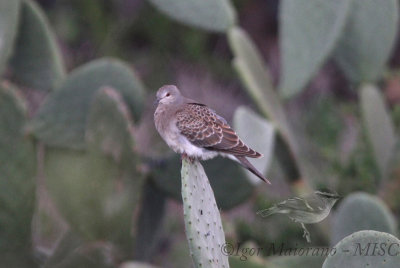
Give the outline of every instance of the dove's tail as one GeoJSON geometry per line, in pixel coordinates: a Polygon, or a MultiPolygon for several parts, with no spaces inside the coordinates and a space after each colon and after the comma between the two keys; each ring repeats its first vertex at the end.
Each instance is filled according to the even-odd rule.
{"type": "Polygon", "coordinates": [[[273,206],[270,208],[258,211],[257,212],[256,214],[261,216],[263,217],[267,217],[278,212],[276,209],[278,208],[275,206],[273,206]]]}
{"type": "Polygon", "coordinates": [[[249,170],[251,172],[265,182],[269,184],[271,184],[271,182],[262,175],[244,156],[235,156],[242,166],[249,170]]]}

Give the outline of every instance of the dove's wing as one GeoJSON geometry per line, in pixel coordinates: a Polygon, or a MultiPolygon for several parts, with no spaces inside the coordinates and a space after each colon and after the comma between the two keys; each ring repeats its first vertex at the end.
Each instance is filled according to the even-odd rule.
{"type": "Polygon", "coordinates": [[[236,156],[242,156],[256,158],[261,157],[261,154],[253,150],[243,143],[237,135],[227,123],[225,119],[218,115],[211,109],[204,105],[196,103],[188,103],[181,109],[176,112],[177,126],[182,135],[183,135],[194,145],[211,150],[235,155],[236,156]]]}

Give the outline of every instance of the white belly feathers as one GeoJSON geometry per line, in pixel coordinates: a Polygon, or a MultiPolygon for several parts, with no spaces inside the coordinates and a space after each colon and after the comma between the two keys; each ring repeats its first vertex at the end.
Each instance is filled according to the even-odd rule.
{"type": "Polygon", "coordinates": [[[183,153],[191,157],[197,158],[203,160],[211,159],[219,154],[216,152],[210,151],[200,147],[193,145],[184,135],[180,134],[179,130],[174,122],[171,122],[170,126],[170,134],[172,135],[167,135],[163,137],[166,142],[171,149],[178,153],[183,154],[183,153]]]}

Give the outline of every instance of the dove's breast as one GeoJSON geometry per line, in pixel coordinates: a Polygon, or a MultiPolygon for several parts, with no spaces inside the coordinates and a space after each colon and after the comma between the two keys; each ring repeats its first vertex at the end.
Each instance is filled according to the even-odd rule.
{"type": "Polygon", "coordinates": [[[187,156],[205,160],[210,159],[218,155],[218,153],[193,145],[185,136],[181,134],[176,124],[176,120],[172,119],[166,119],[173,117],[168,116],[163,108],[159,106],[156,110],[154,117],[155,125],[157,130],[169,147],[177,153],[184,154],[189,155],[187,156]]]}

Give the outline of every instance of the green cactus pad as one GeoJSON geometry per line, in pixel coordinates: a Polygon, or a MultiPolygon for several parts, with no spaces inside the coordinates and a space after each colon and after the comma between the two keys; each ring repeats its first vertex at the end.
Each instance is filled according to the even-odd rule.
{"type": "Polygon", "coordinates": [[[77,149],[85,148],[85,142],[84,138],[86,123],[89,112],[89,108],[95,94],[100,88],[108,86],[118,90],[127,104],[135,120],[139,120],[143,104],[144,92],[143,86],[139,79],[133,74],[131,68],[118,60],[110,59],[100,59],[87,64],[77,69],[68,77],[60,88],[49,96],[37,114],[32,125],[33,131],[37,137],[47,145],[77,149]]]}
{"type": "Polygon", "coordinates": [[[284,153],[277,155],[281,162],[285,162],[285,166],[289,166],[290,179],[297,180],[300,176],[304,179],[309,177],[305,174],[299,174],[299,172],[306,173],[307,167],[301,162],[302,158],[299,144],[288,119],[284,108],[278,96],[273,87],[269,72],[262,59],[263,58],[255,45],[243,29],[239,27],[232,27],[228,33],[229,44],[234,54],[233,64],[250,96],[257,105],[261,113],[273,123],[279,132],[280,136],[276,138],[276,144],[282,146],[278,149],[284,153]]]}
{"type": "Polygon", "coordinates": [[[106,87],[99,90],[96,94],[90,109],[86,130],[86,138],[88,154],[96,157],[97,155],[106,156],[117,166],[118,178],[113,181],[114,187],[113,191],[108,197],[109,204],[104,207],[105,217],[110,218],[109,226],[120,226],[121,230],[115,230],[116,237],[120,244],[124,243],[126,247],[132,247],[134,242],[126,232],[131,226],[133,209],[138,206],[141,196],[141,190],[143,185],[144,179],[140,166],[139,158],[135,151],[134,134],[134,128],[131,114],[128,108],[119,92],[109,87],[106,87]]]}
{"type": "Polygon", "coordinates": [[[16,46],[10,62],[10,69],[12,73],[12,77],[14,81],[26,87],[47,91],[52,90],[60,84],[65,76],[65,70],[62,59],[62,56],[56,43],[55,38],[50,29],[48,21],[39,6],[33,0],[24,0],[22,3],[18,34],[16,41],[16,46]]]}
{"type": "Polygon", "coordinates": [[[339,243],[335,245],[336,250],[336,254],[333,254],[327,257],[322,267],[325,268],[360,267],[398,268],[400,264],[400,240],[394,236],[390,234],[382,232],[367,230],[356,232],[342,239],[339,243]]]}
{"type": "Polygon", "coordinates": [[[201,28],[207,30],[224,32],[235,23],[236,17],[236,13],[229,0],[204,0],[200,1],[192,0],[148,0],[161,11],[172,18],[183,23],[201,28]]]}
{"type": "Polygon", "coordinates": [[[352,1],[348,0],[324,1],[326,0],[282,0],[279,13],[280,37],[280,47],[282,63],[282,74],[280,87],[282,95],[289,97],[298,93],[305,87],[331,54],[342,33],[347,20],[347,14],[349,13],[352,1]]]}
{"type": "Polygon", "coordinates": [[[233,27],[228,31],[229,44],[234,54],[233,65],[238,72],[251,97],[263,114],[274,122],[283,135],[289,135],[289,123],[280,100],[273,87],[269,72],[264,63],[261,55],[257,48],[245,31],[238,27],[233,27]]]}
{"type": "Polygon", "coordinates": [[[48,188],[60,211],[75,231],[89,239],[105,239],[116,240],[129,246],[133,241],[130,231],[133,211],[139,200],[138,189],[141,189],[143,178],[139,173],[133,157],[126,159],[124,158],[130,155],[129,150],[133,150],[131,137],[129,117],[126,113],[127,109],[120,100],[118,93],[109,87],[98,92],[91,107],[90,111],[87,133],[87,151],[77,151],[66,149],[47,148],[45,159],[45,175],[48,188]],[[133,162],[127,167],[129,159],[133,162]],[[111,141],[114,146],[109,146],[111,141]]]}
{"type": "MultiPolygon", "coordinates": [[[[210,182],[214,190],[215,198],[219,207],[225,210],[232,208],[240,204],[249,198],[253,191],[253,187],[247,178],[243,169],[240,165],[229,159],[220,157],[203,162],[205,169],[209,175],[210,182]]],[[[179,155],[175,154],[174,156],[158,162],[152,169],[152,179],[157,187],[167,195],[181,201],[181,196],[179,190],[181,186],[179,171],[181,161],[179,155]]]]}
{"type": "Polygon", "coordinates": [[[396,141],[396,137],[393,123],[385,103],[384,97],[377,87],[370,85],[366,85],[361,88],[361,102],[362,114],[365,128],[367,133],[366,133],[373,150],[375,162],[379,168],[381,176],[381,180],[385,180],[388,170],[390,161],[394,152],[396,141]]]}
{"type": "Polygon", "coordinates": [[[17,94],[16,90],[9,85],[3,83],[0,87],[0,176],[0,255],[6,251],[15,251],[20,252],[21,256],[27,251],[31,251],[31,223],[34,210],[35,194],[36,154],[33,143],[25,133],[26,115],[25,107],[22,100],[17,94]]]}
{"type": "Polygon", "coordinates": [[[71,227],[71,228],[84,237],[90,239],[105,238],[112,228],[108,224],[112,219],[111,214],[107,217],[105,210],[107,206],[114,206],[114,202],[112,195],[115,183],[118,177],[118,170],[116,165],[110,158],[100,154],[93,154],[65,149],[57,149],[47,148],[45,156],[45,170],[46,184],[49,191],[58,208],[71,227]]]}
{"type": "Polygon", "coordinates": [[[346,25],[339,41],[336,47],[334,58],[347,77],[354,82],[358,83],[373,82],[381,77],[385,70],[385,66],[395,43],[398,30],[399,12],[398,13],[399,5],[397,0],[383,0],[379,1],[371,0],[358,0],[352,2],[346,25]]]}
{"type": "Polygon", "coordinates": [[[196,267],[229,267],[228,257],[221,253],[225,244],[225,237],[218,208],[215,201],[214,195],[207,177],[201,164],[197,161],[193,161],[184,159],[182,162],[182,169],[181,173],[182,183],[182,196],[184,208],[184,215],[186,234],[189,244],[191,254],[196,267]]]}
{"type": "Polygon", "coordinates": [[[87,122],[86,141],[93,146],[94,149],[99,148],[105,154],[112,157],[115,162],[122,164],[125,168],[133,165],[137,159],[135,152],[134,129],[133,120],[128,108],[119,92],[112,88],[108,87],[104,87],[95,94],[88,118],[87,122]]]}
{"type": "Polygon", "coordinates": [[[5,68],[5,65],[12,53],[13,49],[14,42],[16,37],[18,23],[20,4],[20,0],[14,0],[12,1],[8,0],[0,0],[0,38],[1,42],[0,47],[0,76],[5,68]]]}
{"type": "Polygon", "coordinates": [[[360,193],[354,193],[345,198],[341,203],[334,215],[332,227],[331,245],[333,245],[345,237],[357,231],[364,230],[373,230],[395,234],[396,232],[396,226],[395,221],[390,211],[384,203],[378,198],[369,194],[358,192],[360,193]]]}

